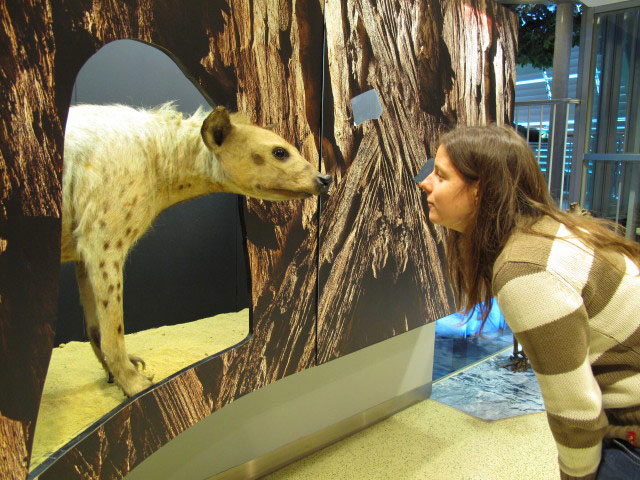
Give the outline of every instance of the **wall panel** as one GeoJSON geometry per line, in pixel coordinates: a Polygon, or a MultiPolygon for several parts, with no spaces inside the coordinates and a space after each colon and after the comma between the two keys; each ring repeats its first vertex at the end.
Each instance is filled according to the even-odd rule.
{"type": "Polygon", "coordinates": [[[320,220],[318,362],[325,362],[440,318],[454,311],[452,296],[443,271],[443,229],[429,223],[426,197],[411,179],[427,159],[435,155],[439,134],[458,123],[477,124],[509,121],[514,103],[516,16],[492,1],[326,0],[327,47],[322,158],[325,171],[335,176],[336,183],[323,202],[320,220]],[[351,98],[372,89],[377,91],[384,111],[380,118],[354,126],[351,98]]]}
{"type": "MultiPolygon", "coordinates": [[[[56,320],[60,239],[60,216],[63,131],[75,78],[83,63],[107,42],[129,38],[156,46],[169,54],[211,103],[242,111],[259,125],[275,124],[274,130],[295,144],[312,164],[318,165],[319,126],[322,61],[322,8],[321,2],[196,1],[192,2],[63,0],[54,2],[0,2],[2,64],[0,118],[0,334],[0,441],[2,445],[1,478],[26,478],[38,405],[52,346],[56,320]]],[[[127,401],[38,468],[33,474],[43,479],[120,478],[152,452],[190,426],[236,398],[315,363],[315,256],[317,240],[316,199],[278,204],[248,200],[244,207],[244,227],[252,293],[252,336],[245,343],[165,380],[146,393],[127,401]]]]}
{"type": "Polygon", "coordinates": [[[442,317],[454,308],[442,268],[443,230],[430,224],[425,199],[411,179],[425,159],[435,153],[439,134],[457,122],[476,123],[510,120],[514,98],[516,17],[493,2],[402,0],[220,0],[180,2],[137,0],[58,0],[54,2],[0,0],[0,58],[0,269],[0,478],[26,478],[40,397],[54,339],[57,317],[63,132],[75,78],[85,61],[104,45],[117,39],[132,39],[150,44],[166,52],[212,103],[241,111],[258,124],[274,124],[275,131],[295,144],[310,162],[330,173],[336,182],[321,202],[320,216],[317,200],[276,203],[247,200],[242,207],[246,255],[251,285],[252,335],[245,343],[202,361],[156,385],[153,389],[125,402],[44,463],[31,476],[44,479],[119,478],[175,436],[233,400],[288,375],[344,355],[442,317]],[[378,92],[384,109],[381,118],[353,127],[350,98],[372,88],[378,92]],[[321,20],[326,8],[326,33],[321,20]]]}

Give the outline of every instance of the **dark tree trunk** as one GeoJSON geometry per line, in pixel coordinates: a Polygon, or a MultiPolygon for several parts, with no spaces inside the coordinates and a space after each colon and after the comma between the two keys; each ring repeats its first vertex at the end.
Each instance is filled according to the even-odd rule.
{"type": "Polygon", "coordinates": [[[435,155],[439,135],[456,123],[478,124],[508,121],[513,108],[515,71],[514,42],[517,27],[515,15],[492,2],[460,0],[436,1],[348,0],[326,0],[326,13],[328,53],[323,160],[326,171],[337,177],[336,186],[323,204],[320,234],[320,293],[318,339],[318,361],[325,362],[449,314],[454,307],[443,269],[443,230],[428,223],[426,199],[412,179],[427,158],[435,155]],[[350,98],[371,89],[378,91],[383,108],[381,118],[353,127],[350,98]]]}
{"type": "MultiPolygon", "coordinates": [[[[322,43],[321,2],[198,1],[194,2],[61,0],[54,2],[0,2],[4,30],[0,38],[2,57],[0,120],[0,365],[0,432],[3,460],[0,465],[1,478],[25,478],[37,412],[55,330],[60,239],[60,215],[63,130],[75,77],[85,61],[105,43],[126,37],[151,44],[166,51],[212,102],[242,111],[258,124],[277,124],[274,130],[298,146],[309,161],[318,166],[319,129],[321,105],[322,43]]],[[[43,478],[120,478],[144,458],[185,429],[236,398],[315,363],[315,319],[317,227],[316,201],[276,203],[246,201],[245,225],[252,292],[252,337],[243,345],[208,361],[158,386],[149,394],[135,399],[96,430],[78,438],[61,460],[45,462],[38,470],[43,478]]]]}

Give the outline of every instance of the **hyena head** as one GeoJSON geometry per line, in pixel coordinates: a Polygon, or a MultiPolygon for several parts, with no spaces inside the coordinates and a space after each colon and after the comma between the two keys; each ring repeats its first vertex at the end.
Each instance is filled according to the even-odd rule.
{"type": "Polygon", "coordinates": [[[305,198],[327,192],[332,180],[331,176],[322,174],[303,158],[298,150],[278,135],[271,131],[246,122],[236,115],[230,115],[226,108],[219,106],[204,121],[200,131],[206,147],[216,156],[222,167],[227,185],[234,192],[265,200],[285,200],[305,198]]]}

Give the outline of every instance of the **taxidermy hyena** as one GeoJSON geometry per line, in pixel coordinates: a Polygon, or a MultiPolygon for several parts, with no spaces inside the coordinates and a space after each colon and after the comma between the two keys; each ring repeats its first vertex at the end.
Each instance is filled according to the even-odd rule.
{"type": "Polygon", "coordinates": [[[123,322],[123,267],[128,251],[149,227],[159,213],[176,203],[214,192],[230,192],[272,201],[307,198],[327,191],[331,182],[331,176],[321,174],[304,159],[296,148],[271,131],[251,124],[237,114],[231,114],[223,107],[218,107],[208,115],[200,110],[185,120],[170,103],[153,110],[136,109],[120,105],[104,106],[84,105],[71,107],[67,121],[64,148],[62,232],[61,262],[74,261],[88,337],[95,353],[111,381],[115,380],[127,396],[135,395],[151,385],[151,378],[141,374],[136,367],[145,366],[141,358],[126,353],[123,322]]]}

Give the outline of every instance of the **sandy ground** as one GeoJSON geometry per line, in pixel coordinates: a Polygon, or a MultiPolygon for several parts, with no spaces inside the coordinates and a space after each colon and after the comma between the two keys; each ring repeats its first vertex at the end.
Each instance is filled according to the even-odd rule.
{"type": "MultiPolygon", "coordinates": [[[[115,384],[107,383],[105,373],[96,358],[88,342],[71,342],[54,349],[46,379],[36,427],[31,465],[32,469],[98,419],[127,399],[115,384]]],[[[192,364],[238,343],[248,336],[249,328],[249,310],[245,309],[239,312],[223,314],[189,323],[162,327],[132,334],[126,336],[127,351],[144,359],[146,363],[145,375],[152,374],[156,382],[192,364]]]]}

